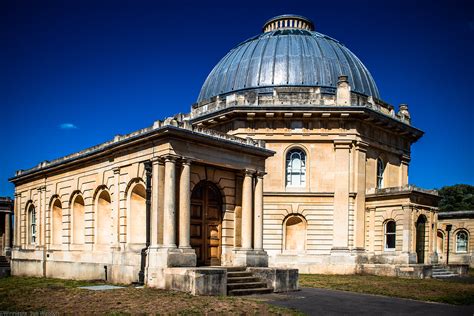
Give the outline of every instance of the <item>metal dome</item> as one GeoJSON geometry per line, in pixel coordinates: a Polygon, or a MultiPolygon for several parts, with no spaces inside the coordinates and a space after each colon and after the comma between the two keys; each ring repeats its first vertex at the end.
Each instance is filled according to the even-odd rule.
{"type": "Polygon", "coordinates": [[[347,75],[352,91],[368,96],[380,98],[375,82],[367,69],[357,57],[340,42],[323,34],[313,31],[314,27],[311,21],[301,16],[284,15],[268,20],[264,27],[264,33],[249,39],[243,42],[229,52],[214,68],[208,76],[200,91],[198,102],[210,99],[215,96],[239,90],[268,87],[287,86],[336,87],[339,75],[347,75]]]}

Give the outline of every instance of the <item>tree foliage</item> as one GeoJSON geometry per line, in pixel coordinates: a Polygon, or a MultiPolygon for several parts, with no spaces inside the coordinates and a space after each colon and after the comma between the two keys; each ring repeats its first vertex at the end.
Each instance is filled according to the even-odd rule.
{"type": "Polygon", "coordinates": [[[441,199],[439,203],[439,211],[451,211],[470,210],[474,210],[474,186],[465,184],[458,184],[451,186],[446,186],[440,189],[439,192],[441,199]]]}

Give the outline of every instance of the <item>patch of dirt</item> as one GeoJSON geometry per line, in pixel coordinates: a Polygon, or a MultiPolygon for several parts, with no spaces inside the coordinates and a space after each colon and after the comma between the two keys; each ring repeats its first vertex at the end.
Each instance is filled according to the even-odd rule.
{"type": "Polygon", "coordinates": [[[18,291],[13,295],[9,295],[4,290],[0,299],[0,310],[31,312],[29,311],[43,311],[59,313],[90,314],[107,314],[111,313],[140,314],[237,314],[280,315],[294,314],[292,311],[275,308],[255,300],[232,297],[217,297],[203,296],[197,297],[185,293],[146,288],[136,288],[130,287],[121,289],[101,291],[94,291],[76,288],[66,288],[58,286],[37,287],[25,295],[18,295],[18,291]]]}

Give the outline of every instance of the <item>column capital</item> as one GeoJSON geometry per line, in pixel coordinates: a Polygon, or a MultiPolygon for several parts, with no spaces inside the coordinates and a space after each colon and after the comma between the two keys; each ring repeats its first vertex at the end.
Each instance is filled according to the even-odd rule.
{"type": "Polygon", "coordinates": [[[252,169],[245,169],[243,173],[244,173],[244,176],[250,176],[250,177],[254,175],[256,172],[256,170],[252,169]]]}
{"type": "Polygon", "coordinates": [[[341,149],[345,149],[350,150],[352,146],[353,141],[352,140],[348,140],[342,139],[340,140],[334,140],[334,147],[336,150],[341,149]]]}
{"type": "Polygon", "coordinates": [[[162,157],[155,156],[151,158],[150,157],[150,162],[154,165],[158,164],[162,164],[164,163],[162,157]]]}
{"type": "Polygon", "coordinates": [[[114,174],[119,174],[120,172],[120,167],[116,167],[112,168],[114,174]]]}
{"type": "Polygon", "coordinates": [[[44,185],[37,188],[38,193],[39,192],[46,191],[46,186],[44,185]]]}
{"type": "Polygon", "coordinates": [[[362,152],[366,152],[369,146],[370,145],[366,142],[362,141],[358,141],[355,143],[356,149],[357,150],[362,152]]]}
{"type": "Polygon", "coordinates": [[[172,154],[168,154],[161,157],[163,159],[165,163],[167,162],[171,162],[176,163],[177,161],[180,157],[172,154]]]}
{"type": "Polygon", "coordinates": [[[267,173],[264,171],[257,170],[255,174],[255,176],[259,178],[263,178],[267,173]]]}
{"type": "Polygon", "coordinates": [[[191,162],[192,164],[195,160],[191,158],[186,157],[182,157],[181,159],[181,163],[184,165],[191,165],[191,162]]]}
{"type": "Polygon", "coordinates": [[[408,165],[411,159],[411,157],[410,156],[406,154],[402,154],[400,157],[401,163],[404,164],[408,165]]]}

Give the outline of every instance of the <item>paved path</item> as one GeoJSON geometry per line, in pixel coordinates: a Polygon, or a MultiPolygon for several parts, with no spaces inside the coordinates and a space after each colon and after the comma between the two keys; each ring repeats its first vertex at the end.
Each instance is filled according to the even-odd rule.
{"type": "Polygon", "coordinates": [[[313,288],[302,288],[301,291],[293,292],[282,294],[271,294],[260,297],[270,304],[285,307],[292,308],[303,312],[309,315],[424,315],[444,315],[467,315],[474,316],[474,305],[466,306],[459,306],[437,303],[433,303],[397,298],[383,296],[363,294],[342,291],[313,288]]]}

